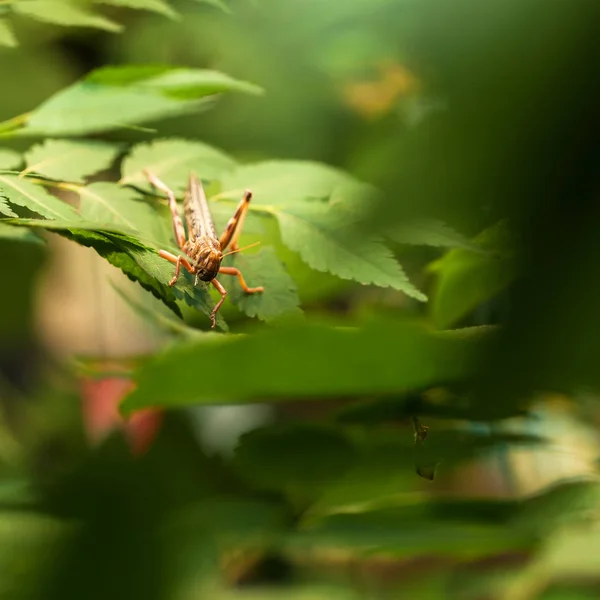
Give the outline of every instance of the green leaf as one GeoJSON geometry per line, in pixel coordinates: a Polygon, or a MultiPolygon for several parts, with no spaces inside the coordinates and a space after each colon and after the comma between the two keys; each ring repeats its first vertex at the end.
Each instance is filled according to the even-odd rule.
{"type": "Polygon", "coordinates": [[[237,277],[222,275],[218,278],[228,292],[228,298],[245,313],[251,317],[256,317],[267,322],[286,314],[302,314],[295,284],[276,254],[272,247],[267,247],[254,254],[236,254],[224,259],[223,266],[233,266],[239,269],[249,287],[264,287],[264,293],[248,294],[244,292],[240,285],[237,277]]]}
{"type": "MultiPolygon", "coordinates": [[[[177,284],[169,289],[176,299],[183,301],[191,307],[209,316],[215,304],[210,295],[206,284],[195,286],[193,277],[182,268],[177,284]]],[[[160,257],[155,253],[140,251],[136,251],[131,253],[139,267],[143,269],[146,274],[158,281],[162,285],[168,287],[168,283],[174,274],[175,266],[160,257]]],[[[223,331],[227,331],[227,326],[224,320],[217,313],[217,327],[223,331]]],[[[206,325],[211,326],[208,320],[206,325]]]]}
{"type": "MultiPolygon", "coordinates": [[[[156,251],[131,235],[124,233],[125,229],[121,222],[121,214],[117,213],[114,218],[118,225],[102,224],[81,220],[48,221],[31,219],[14,219],[9,223],[26,227],[38,227],[53,231],[78,243],[93,248],[113,265],[119,268],[132,280],[138,282],[180,317],[181,312],[174,301],[179,300],[208,316],[212,310],[214,303],[206,288],[193,285],[193,278],[183,269],[177,284],[172,288],[167,285],[174,273],[175,266],[160,257],[156,251]]],[[[90,199],[90,209],[100,216],[111,213],[103,203],[115,201],[114,191],[125,194],[120,200],[127,200],[127,190],[121,190],[113,184],[98,183],[83,189],[82,200],[90,199]],[[104,186],[110,186],[109,194],[102,194],[104,186]]],[[[227,331],[227,326],[223,319],[217,316],[217,327],[223,331],[227,331]]],[[[141,211],[140,223],[145,217],[145,211],[141,211]]],[[[130,210],[124,218],[133,218],[130,210]]],[[[135,211],[141,210],[137,206],[135,211]]]]}
{"type": "Polygon", "coordinates": [[[151,80],[147,80],[139,82],[142,88],[146,88],[150,90],[159,90],[166,96],[182,100],[188,100],[210,95],[233,91],[238,91],[256,95],[262,94],[262,88],[245,81],[237,80],[223,73],[216,71],[199,69],[173,68],[151,80]]]}
{"type": "Polygon", "coordinates": [[[432,332],[414,323],[393,320],[374,322],[358,330],[337,328],[313,324],[260,331],[250,337],[238,336],[232,339],[218,339],[171,350],[150,361],[138,373],[138,389],[124,401],[123,410],[127,412],[149,406],[181,406],[196,403],[208,403],[320,398],[330,396],[398,393],[408,388],[421,387],[441,381],[451,382],[469,374],[471,361],[484,343],[481,339],[432,332]],[[197,378],[198,365],[211,376],[198,385],[197,378]],[[231,365],[235,365],[236,377],[231,376],[231,365]],[[265,376],[264,366],[269,365],[269,374],[265,376]]]}
{"type": "Polygon", "coordinates": [[[255,164],[241,166],[222,178],[222,186],[228,196],[237,197],[246,189],[251,189],[253,193],[253,203],[257,205],[278,206],[294,205],[299,199],[328,199],[338,186],[356,181],[345,173],[323,164],[309,161],[268,161],[255,164]]]}
{"type": "Polygon", "coordinates": [[[161,119],[191,113],[205,106],[206,97],[225,91],[254,91],[253,86],[213,71],[149,65],[119,67],[105,67],[94,71],[79,81],[56,93],[29,114],[25,126],[18,130],[11,131],[11,135],[28,136],[33,135],[40,136],[79,135],[107,131],[138,124],[145,121],[161,119]]]}
{"type": "Polygon", "coordinates": [[[124,7],[141,10],[145,10],[161,14],[172,19],[178,19],[179,17],[178,13],[166,2],[162,0],[94,0],[95,3],[101,4],[105,4],[124,7]]]}
{"type": "Polygon", "coordinates": [[[248,188],[254,192],[250,210],[266,212],[275,216],[280,224],[282,242],[297,253],[313,269],[334,274],[340,278],[397,289],[420,301],[426,301],[427,297],[412,285],[389,249],[375,236],[359,233],[362,214],[368,205],[363,194],[373,192],[372,188],[358,182],[344,172],[322,164],[305,161],[270,161],[251,165],[241,166],[223,177],[222,186],[225,191],[219,197],[235,197],[248,188]]]}
{"type": "Polygon", "coordinates": [[[389,249],[377,238],[370,236],[357,236],[348,226],[344,227],[345,214],[336,208],[314,202],[289,207],[275,213],[281,228],[282,241],[290,248],[299,253],[303,260],[315,270],[330,272],[341,278],[400,290],[409,296],[424,302],[428,298],[412,285],[389,249]]]}
{"type": "Polygon", "coordinates": [[[474,559],[504,551],[528,548],[533,544],[531,538],[517,530],[497,525],[484,525],[467,522],[453,522],[430,515],[422,510],[403,506],[365,512],[333,515],[306,529],[293,534],[288,538],[288,552],[312,554],[320,550],[337,548],[372,555],[379,552],[398,557],[437,556],[448,556],[454,558],[474,559]]]}
{"type": "Polygon", "coordinates": [[[430,424],[427,440],[416,445],[412,430],[396,426],[384,427],[355,428],[357,459],[349,470],[325,489],[322,496],[311,509],[311,516],[341,512],[364,510],[414,502],[418,504],[424,499],[413,496],[415,480],[415,462],[425,465],[440,463],[448,473],[457,463],[482,456],[483,451],[489,453],[490,449],[511,444],[539,443],[541,438],[506,432],[493,433],[484,427],[478,429],[453,425],[446,425],[426,420],[424,424],[430,424]],[[406,494],[406,499],[402,500],[402,494],[406,494]]]}
{"type": "Polygon", "coordinates": [[[137,282],[144,288],[160,300],[178,316],[182,316],[179,308],[176,303],[176,297],[165,281],[166,276],[158,280],[156,270],[147,268],[154,262],[158,266],[159,262],[165,262],[157,255],[148,249],[141,246],[134,240],[117,237],[113,237],[108,233],[101,233],[89,230],[63,227],[50,229],[84,246],[93,248],[101,256],[124,273],[131,280],[137,282]]]}
{"type": "Polygon", "coordinates": [[[95,141],[82,141],[54,140],[50,139],[29,149],[25,155],[27,167],[21,175],[34,172],[54,180],[82,182],[86,177],[94,174],[99,171],[109,167],[116,157],[120,150],[119,146],[95,141]]]}
{"type": "Polygon", "coordinates": [[[0,148],[0,169],[7,170],[17,169],[23,162],[23,158],[21,154],[13,150],[6,148],[0,148]]]}
{"type": "Polygon", "coordinates": [[[506,223],[502,222],[483,232],[474,239],[474,243],[484,250],[486,254],[480,254],[459,248],[450,251],[443,257],[430,265],[430,269],[436,276],[435,290],[431,307],[431,314],[436,325],[441,328],[448,327],[458,322],[480,304],[496,295],[515,279],[517,271],[515,255],[510,232],[506,223]]]}
{"type": "Polygon", "coordinates": [[[7,200],[4,197],[0,196],[0,214],[10,217],[18,217],[18,216],[10,207],[7,200]]]}
{"type": "Polygon", "coordinates": [[[549,529],[555,530],[569,526],[585,525],[598,520],[596,509],[600,501],[600,485],[597,481],[589,480],[569,481],[554,486],[543,493],[524,502],[519,513],[514,521],[516,526],[526,529],[539,536],[543,537],[549,529]]]}
{"type": "Polygon", "coordinates": [[[216,8],[218,8],[227,13],[231,13],[231,9],[227,6],[223,0],[195,0],[196,2],[204,4],[207,4],[216,8]]]}
{"type": "Polygon", "coordinates": [[[187,184],[190,173],[195,172],[204,181],[210,181],[220,178],[226,173],[234,169],[236,165],[235,160],[223,152],[204,143],[179,139],[166,139],[149,143],[137,145],[123,162],[121,185],[132,185],[142,189],[152,189],[143,172],[146,168],[156,175],[168,186],[176,192],[184,190],[187,184]]]}
{"type": "Polygon", "coordinates": [[[15,175],[0,175],[0,192],[4,193],[12,204],[24,207],[40,215],[49,219],[64,219],[76,221],[80,218],[72,207],[60,200],[48,194],[43,188],[15,175]]]}
{"type": "Polygon", "coordinates": [[[470,241],[464,236],[442,222],[431,219],[421,219],[410,221],[396,226],[388,232],[389,238],[399,243],[414,245],[423,245],[450,248],[461,248],[479,253],[483,253],[480,247],[470,241]]]}
{"type": "MultiPolygon", "coordinates": [[[[172,246],[173,242],[170,223],[165,214],[161,214],[144,201],[131,198],[134,192],[111,183],[95,183],[88,186],[77,188],[81,199],[80,210],[82,217],[96,223],[96,228],[101,229],[102,225],[114,225],[126,232],[130,231],[139,232],[142,236],[142,240],[177,252],[172,246]]],[[[214,303],[205,286],[194,286],[192,277],[183,269],[176,285],[172,289],[167,286],[174,274],[175,266],[158,256],[157,252],[148,252],[145,248],[137,249],[132,248],[126,253],[144,273],[144,278],[138,272],[137,281],[153,278],[159,282],[161,295],[170,299],[175,298],[184,302],[208,316],[212,310],[214,303]]],[[[226,323],[219,317],[216,324],[221,330],[226,330],[226,323]]]]}
{"type": "Polygon", "coordinates": [[[85,9],[77,4],[58,0],[20,0],[12,4],[12,8],[16,13],[24,15],[37,20],[58,25],[96,28],[115,33],[120,32],[123,28],[121,25],[85,9]]]}
{"type": "Polygon", "coordinates": [[[342,475],[353,463],[355,450],[351,442],[340,432],[333,429],[311,425],[292,425],[272,428],[257,429],[242,436],[235,455],[234,465],[242,476],[254,486],[268,490],[280,491],[289,495],[294,503],[300,506],[313,501],[316,494],[342,475]]]}
{"type": "Polygon", "coordinates": [[[14,35],[12,27],[6,19],[0,19],[0,46],[4,46],[13,48],[19,45],[14,35]]]}
{"type": "MultiPolygon", "coordinates": [[[[44,243],[42,239],[25,228],[13,226],[0,221],[0,239],[7,239],[13,241],[28,242],[40,244],[44,243]]],[[[2,206],[0,202],[0,212],[2,212],[2,206]]]]}
{"type": "Polygon", "coordinates": [[[113,225],[125,232],[136,232],[140,233],[153,242],[161,242],[165,236],[164,218],[145,201],[138,199],[134,199],[135,194],[130,190],[118,187],[115,183],[98,182],[87,186],[77,186],[73,188],[80,195],[80,213],[83,218],[95,223],[98,230],[107,225],[113,225]]]}

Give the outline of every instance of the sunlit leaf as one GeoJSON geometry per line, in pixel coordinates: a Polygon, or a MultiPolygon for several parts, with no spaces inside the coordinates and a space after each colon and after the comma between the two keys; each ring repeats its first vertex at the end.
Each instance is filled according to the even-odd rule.
{"type": "Polygon", "coordinates": [[[178,19],[179,15],[168,3],[163,0],[94,0],[95,3],[102,4],[107,4],[117,6],[121,6],[134,9],[151,11],[168,17],[174,19],[178,19]]]}
{"type": "Polygon", "coordinates": [[[203,4],[207,4],[209,5],[220,9],[227,13],[231,13],[231,10],[223,0],[194,0],[197,2],[203,4]]]}
{"type": "Polygon", "coordinates": [[[236,164],[232,157],[219,150],[201,142],[176,139],[165,139],[146,144],[137,144],[123,162],[121,183],[125,185],[132,185],[144,189],[151,189],[143,170],[148,169],[161,179],[164,183],[176,192],[185,189],[190,173],[194,172],[204,181],[210,181],[221,177],[226,173],[235,168],[236,164]]]}
{"type": "Polygon", "coordinates": [[[362,193],[366,189],[344,172],[322,164],[305,161],[270,161],[251,165],[241,166],[222,178],[223,195],[230,199],[248,187],[253,193],[251,210],[266,212],[275,216],[280,224],[282,242],[297,253],[313,269],[324,272],[329,272],[341,278],[400,290],[417,300],[426,301],[426,296],[412,285],[401,267],[383,241],[368,233],[357,235],[361,213],[365,208],[362,193]]]}
{"type": "Polygon", "coordinates": [[[74,3],[57,0],[20,0],[12,5],[13,10],[17,13],[45,22],[63,26],[72,26],[96,28],[115,33],[122,31],[122,26],[112,21],[94,13],[86,9],[74,2],[74,3]]]}
{"type": "Polygon", "coordinates": [[[0,214],[10,217],[17,217],[16,213],[14,213],[10,207],[7,200],[4,197],[0,196],[0,214]]]}
{"type": "Polygon", "coordinates": [[[240,270],[249,287],[264,287],[264,293],[248,294],[242,290],[237,277],[222,275],[218,278],[228,291],[228,298],[250,317],[256,317],[265,321],[270,321],[282,315],[291,314],[301,314],[300,305],[295,284],[276,254],[272,247],[267,247],[254,254],[245,254],[241,253],[224,258],[223,266],[234,266],[240,270]]]}
{"type": "Polygon", "coordinates": [[[49,139],[42,143],[34,146],[27,151],[25,155],[27,166],[23,174],[33,172],[55,180],[82,182],[86,177],[110,166],[120,150],[119,146],[95,141],[81,141],[55,140],[49,139]]]}
{"type": "Polygon", "coordinates": [[[294,203],[299,199],[328,199],[337,186],[354,181],[350,176],[341,171],[320,163],[305,161],[268,161],[255,164],[241,166],[222,178],[222,189],[233,196],[238,196],[246,189],[251,189],[253,193],[253,203],[260,205],[283,206],[294,203]]]}
{"type": "Polygon", "coordinates": [[[142,233],[152,241],[160,242],[164,235],[164,222],[156,211],[148,203],[136,198],[133,192],[110,183],[99,182],[86,186],[80,186],[76,188],[80,198],[80,214],[84,219],[97,223],[99,229],[104,225],[115,225],[121,227],[125,231],[142,233]]]}
{"type": "Polygon", "coordinates": [[[6,19],[0,19],[0,46],[4,46],[13,48],[19,45],[14,35],[12,27],[6,19]]]}
{"type": "Polygon", "coordinates": [[[229,91],[255,91],[255,87],[214,71],[149,65],[105,67],[92,72],[79,81],[53,95],[29,114],[25,126],[11,133],[19,136],[40,135],[54,136],[63,135],[79,135],[117,129],[138,124],[142,122],[191,113],[204,107],[207,96],[229,91]]]}
{"type": "Polygon", "coordinates": [[[49,219],[68,219],[77,220],[79,217],[73,208],[64,202],[48,194],[43,188],[15,175],[0,175],[0,190],[9,200],[12,204],[24,207],[36,213],[49,219]]]}
{"type": "Polygon", "coordinates": [[[0,148],[0,169],[9,170],[18,168],[23,162],[23,158],[21,154],[13,150],[6,148],[0,148]]]}
{"type": "Polygon", "coordinates": [[[391,251],[379,240],[370,236],[360,237],[343,227],[342,213],[335,211],[333,207],[316,203],[304,203],[275,213],[280,225],[282,240],[290,248],[298,252],[304,261],[315,270],[330,272],[344,279],[350,279],[365,284],[370,284],[397,289],[418,300],[424,301],[428,298],[411,284],[399,263],[395,259],[391,251]]]}

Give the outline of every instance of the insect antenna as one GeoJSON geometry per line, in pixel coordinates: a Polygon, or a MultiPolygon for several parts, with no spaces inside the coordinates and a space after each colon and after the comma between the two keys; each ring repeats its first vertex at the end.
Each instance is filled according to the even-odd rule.
{"type": "Polygon", "coordinates": [[[260,241],[254,243],[244,247],[236,249],[237,250],[230,251],[224,254],[223,253],[223,258],[226,256],[248,249],[257,245],[260,244],[260,241]]]}

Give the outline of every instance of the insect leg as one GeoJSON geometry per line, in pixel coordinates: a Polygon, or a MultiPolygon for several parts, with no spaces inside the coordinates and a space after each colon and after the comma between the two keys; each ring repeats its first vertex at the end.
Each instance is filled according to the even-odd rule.
{"type": "Polygon", "coordinates": [[[194,270],[187,259],[181,256],[176,256],[164,250],[160,250],[158,255],[162,258],[167,260],[172,263],[176,265],[175,275],[170,281],[168,285],[171,287],[175,284],[178,278],[180,273],[180,268],[182,264],[185,267],[187,271],[193,274],[194,270]]]}
{"type": "Polygon", "coordinates": [[[246,190],[243,197],[234,214],[228,222],[223,233],[220,238],[221,249],[225,250],[229,244],[232,250],[238,250],[238,239],[242,229],[252,195],[251,190],[246,190]]]}
{"type": "Polygon", "coordinates": [[[219,283],[215,277],[211,282],[217,290],[221,295],[220,299],[215,306],[210,315],[211,321],[212,322],[211,329],[214,329],[216,325],[216,315],[218,311],[223,303],[227,294],[227,292],[223,286],[219,283]]]}
{"type": "Polygon", "coordinates": [[[237,277],[242,288],[244,292],[252,294],[264,292],[264,287],[250,288],[245,281],[239,269],[232,267],[222,267],[219,269],[219,273],[235,276],[237,277]]]}
{"type": "Polygon", "coordinates": [[[148,170],[143,170],[150,183],[156,188],[166,194],[171,212],[174,232],[175,237],[178,247],[183,250],[186,243],[186,238],[184,226],[181,218],[179,214],[177,205],[174,193],[158,177],[148,170]]]}

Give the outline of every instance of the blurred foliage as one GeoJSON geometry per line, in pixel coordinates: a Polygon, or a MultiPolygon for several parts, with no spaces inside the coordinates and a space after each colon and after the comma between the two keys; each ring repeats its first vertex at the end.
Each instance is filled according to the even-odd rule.
{"type": "MultiPolygon", "coordinates": [[[[598,383],[600,292],[594,273],[600,258],[598,196],[598,7],[584,0],[487,1],[387,0],[315,1],[18,0],[0,3],[0,61],[6,93],[0,99],[0,269],[5,283],[0,312],[0,598],[286,599],[425,598],[555,600],[598,597],[599,582],[598,383]],[[115,283],[121,298],[145,320],[147,331],[162,330],[164,345],[142,355],[79,356],[63,362],[45,344],[38,325],[37,278],[51,258],[55,234],[93,251],[151,294],[139,296],[115,283]],[[229,292],[215,332],[207,331],[215,296],[185,271],[173,288],[168,285],[175,269],[157,251],[177,252],[166,198],[148,183],[144,170],[155,172],[182,199],[191,171],[201,177],[218,232],[224,229],[247,187],[254,192],[240,245],[262,244],[224,259],[265,294],[246,296],[236,278],[221,278],[229,292]],[[258,427],[253,419],[228,453],[211,449],[196,422],[209,423],[209,407],[268,405],[271,416],[258,427]],[[84,390],[103,381],[103,417],[84,390]],[[105,437],[94,445],[86,417],[105,437]],[[151,418],[166,416],[145,431],[140,415],[151,418]]],[[[97,300],[103,280],[87,291],[86,319],[100,319],[97,300]]]]}

